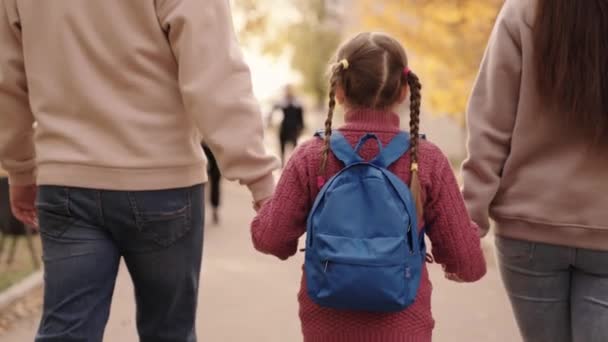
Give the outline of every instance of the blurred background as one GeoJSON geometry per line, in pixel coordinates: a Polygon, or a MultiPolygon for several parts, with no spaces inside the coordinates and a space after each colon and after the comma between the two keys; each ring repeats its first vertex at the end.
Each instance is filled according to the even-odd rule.
{"type": "Polygon", "coordinates": [[[267,111],[282,93],[282,87],[292,83],[306,100],[308,127],[318,128],[326,107],[328,62],[341,42],[361,31],[381,31],[389,33],[401,41],[409,56],[411,67],[420,76],[423,86],[423,106],[426,114],[422,121],[423,131],[448,154],[457,165],[465,155],[464,113],[468,96],[498,11],[503,1],[498,0],[311,0],[233,0],[235,23],[247,58],[252,68],[255,92],[267,111]]]}
{"type": "MultiPolygon", "coordinates": [[[[264,118],[268,123],[267,144],[272,153],[279,153],[278,128],[281,115],[270,115],[284,98],[285,86],[291,86],[304,109],[306,130],[301,139],[308,139],[317,128],[321,128],[326,113],[328,63],[341,41],[361,31],[384,31],[400,39],[409,56],[411,68],[420,76],[423,86],[423,104],[422,131],[448,155],[456,170],[466,154],[465,110],[467,99],[502,0],[232,0],[234,22],[247,61],[251,67],[255,93],[262,106],[264,118]]],[[[222,342],[250,341],[259,342],[284,342],[301,341],[296,299],[301,273],[302,255],[283,263],[254,252],[250,242],[248,226],[253,214],[248,193],[243,188],[224,182],[218,222],[208,222],[206,231],[202,281],[199,303],[199,337],[201,341],[222,342]]],[[[433,310],[437,323],[435,341],[478,341],[511,342],[520,340],[494,262],[491,236],[483,242],[489,264],[489,275],[481,282],[474,285],[460,285],[444,281],[440,266],[431,266],[434,285],[433,310]]],[[[32,341],[40,315],[42,274],[39,265],[41,251],[39,239],[22,234],[11,234],[0,220],[0,342],[32,341]]],[[[132,286],[123,266],[120,273],[105,341],[137,341],[132,286]]],[[[5,191],[0,196],[0,202],[6,204],[8,199],[5,191]]],[[[407,130],[407,109],[401,114],[407,130]]]]}

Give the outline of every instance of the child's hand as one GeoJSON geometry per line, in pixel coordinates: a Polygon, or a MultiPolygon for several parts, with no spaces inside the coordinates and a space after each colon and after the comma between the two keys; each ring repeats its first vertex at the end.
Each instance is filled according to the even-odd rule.
{"type": "Polygon", "coordinates": [[[270,201],[270,198],[266,198],[266,199],[261,200],[257,202],[255,202],[253,207],[256,212],[259,212],[261,209],[266,203],[270,201]]]}
{"type": "Polygon", "coordinates": [[[447,273],[446,271],[445,276],[445,278],[451,281],[453,281],[459,283],[464,283],[464,281],[454,273],[447,273]]]}
{"type": "Polygon", "coordinates": [[[445,274],[445,278],[451,281],[453,281],[459,283],[464,283],[464,282],[456,273],[452,273],[447,271],[447,267],[444,265],[442,265],[443,270],[445,274]]]}

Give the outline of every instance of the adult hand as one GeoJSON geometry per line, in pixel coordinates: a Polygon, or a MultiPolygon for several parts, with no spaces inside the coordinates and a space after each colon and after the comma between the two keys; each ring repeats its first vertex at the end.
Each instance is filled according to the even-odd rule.
{"type": "Polygon", "coordinates": [[[37,189],[36,185],[18,186],[14,186],[10,185],[10,197],[11,209],[14,216],[25,224],[30,227],[38,227],[37,214],[35,204],[37,189]]]}

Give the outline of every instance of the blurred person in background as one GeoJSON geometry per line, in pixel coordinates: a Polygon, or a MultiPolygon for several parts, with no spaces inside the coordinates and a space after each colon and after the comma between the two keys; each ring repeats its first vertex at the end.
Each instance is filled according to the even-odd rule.
{"type": "Polygon", "coordinates": [[[487,49],[468,109],[469,155],[463,166],[464,194],[470,213],[485,235],[490,227],[489,217],[496,221],[496,244],[501,272],[523,339],[527,342],[608,342],[608,152],[608,15],[608,0],[573,1],[569,0],[507,0],[499,16],[487,49]]]}
{"type": "Polygon", "coordinates": [[[203,240],[203,187],[206,163],[200,144],[202,136],[214,153],[225,177],[248,186],[258,207],[274,190],[272,171],[278,167],[277,161],[265,152],[260,109],[252,93],[250,71],[244,61],[234,33],[228,0],[70,1],[1,0],[0,11],[0,162],[9,173],[11,202],[15,215],[28,224],[34,224],[38,217],[42,239],[45,269],[44,306],[36,341],[102,341],[120,261],[123,257],[134,284],[137,307],[137,326],[141,341],[196,342],[195,322],[203,240]],[[33,121],[38,123],[34,137],[33,121]]]}
{"type": "Polygon", "coordinates": [[[304,112],[302,104],[296,97],[292,86],[288,84],[285,88],[285,92],[284,99],[274,106],[268,117],[268,122],[272,123],[272,114],[278,110],[282,111],[283,115],[279,131],[279,138],[281,158],[282,165],[285,165],[285,158],[286,150],[288,143],[293,148],[297,147],[298,140],[304,128],[304,112]]]}

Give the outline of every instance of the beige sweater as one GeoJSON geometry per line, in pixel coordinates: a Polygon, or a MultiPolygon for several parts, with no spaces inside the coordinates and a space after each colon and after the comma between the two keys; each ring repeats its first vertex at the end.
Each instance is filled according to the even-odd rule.
{"type": "Polygon", "coordinates": [[[493,31],[470,102],[468,112],[469,142],[469,157],[463,165],[464,195],[471,215],[486,233],[490,226],[488,213],[496,222],[497,234],[508,237],[546,243],[602,250],[608,250],[608,153],[590,150],[584,141],[579,140],[562,124],[556,122],[540,100],[536,88],[533,54],[532,26],[536,1],[520,0],[507,0],[493,31]]]}
{"type": "Polygon", "coordinates": [[[0,159],[13,184],[32,184],[37,167],[37,183],[114,190],[150,190],[189,186],[206,181],[205,161],[200,144],[202,137],[215,153],[225,177],[248,185],[256,200],[268,197],[273,191],[272,171],[278,166],[277,160],[267,154],[263,146],[263,127],[258,105],[253,95],[249,69],[245,64],[234,33],[228,0],[137,0],[69,1],[1,0],[0,6],[0,159]],[[34,136],[33,121],[38,123],[34,136]]]}

